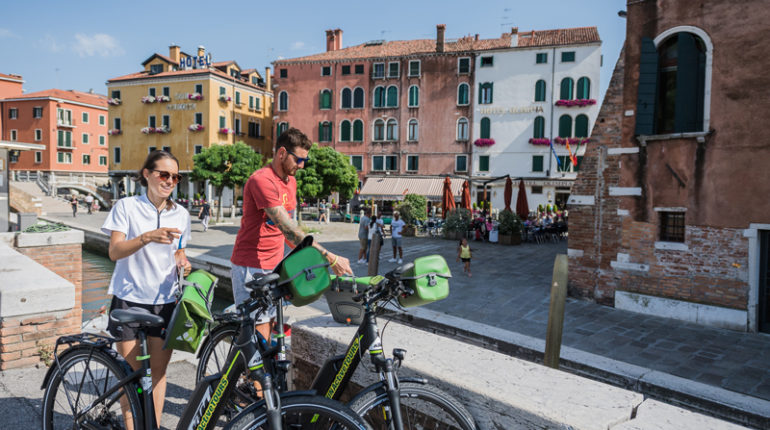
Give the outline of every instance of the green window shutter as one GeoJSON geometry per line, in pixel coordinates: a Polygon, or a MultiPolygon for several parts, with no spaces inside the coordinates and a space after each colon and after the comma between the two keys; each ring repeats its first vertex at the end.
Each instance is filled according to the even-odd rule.
{"type": "Polygon", "coordinates": [[[57,137],[57,146],[63,146],[64,142],[64,135],[62,130],[58,130],[57,137]]]}
{"type": "Polygon", "coordinates": [[[493,103],[493,83],[489,83],[489,102],[490,104],[493,103]]]}
{"type": "Polygon", "coordinates": [[[678,55],[674,127],[674,132],[686,132],[703,131],[703,92],[705,73],[701,72],[705,69],[705,55],[697,48],[695,36],[681,31],[678,35],[678,55]]]}
{"type": "Polygon", "coordinates": [[[561,81],[560,90],[560,99],[565,100],[571,100],[573,97],[573,80],[570,78],[565,78],[561,81]]]}
{"type": "Polygon", "coordinates": [[[544,117],[540,116],[539,116],[535,118],[534,126],[534,130],[533,137],[536,138],[543,138],[544,136],[545,122],[544,117]]]}
{"type": "Polygon", "coordinates": [[[219,89],[219,95],[221,96],[226,94],[226,90],[225,87],[220,86],[219,89]]]}
{"type": "Polygon", "coordinates": [[[573,166],[573,171],[578,172],[581,165],[582,164],[583,156],[576,156],[577,160],[577,166],[573,166]]]}
{"type": "Polygon", "coordinates": [[[220,129],[225,128],[225,126],[226,118],[224,116],[220,116],[219,119],[219,127],[220,129]]]}
{"type": "Polygon", "coordinates": [[[577,92],[576,99],[590,99],[590,81],[587,77],[583,77],[578,80],[577,87],[577,92]]]}
{"type": "Polygon", "coordinates": [[[572,131],[572,119],[569,115],[565,114],[559,118],[559,137],[566,138],[571,137],[572,131]]]}
{"type": "Polygon", "coordinates": [[[397,93],[398,89],[394,86],[390,86],[387,90],[387,106],[390,107],[396,107],[397,105],[398,94],[397,93]]]}
{"type": "Polygon", "coordinates": [[[235,96],[235,103],[239,105],[241,104],[241,93],[236,91],[235,96]]]}
{"type": "Polygon", "coordinates": [[[321,123],[320,121],[318,124],[318,141],[321,142],[324,140],[323,125],[322,121],[321,123]]]}
{"type": "Polygon", "coordinates": [[[534,155],[532,159],[532,171],[535,172],[542,172],[543,170],[543,161],[544,157],[541,155],[534,155]]]}
{"type": "Polygon", "coordinates": [[[481,104],[483,99],[482,100],[483,87],[484,89],[483,84],[479,84],[478,97],[478,103],[481,104]]]}
{"type": "Polygon", "coordinates": [[[333,130],[333,123],[329,122],[328,124],[327,139],[329,142],[333,141],[333,135],[334,137],[333,130]]]}
{"type": "Polygon", "coordinates": [[[254,105],[254,98],[253,96],[249,96],[249,108],[252,109],[253,109],[254,105]]]}
{"type": "Polygon", "coordinates": [[[581,114],[576,117],[575,122],[575,137],[588,137],[588,129],[589,121],[588,116],[584,115],[585,114],[581,114]]]}
{"type": "Polygon", "coordinates": [[[341,123],[340,136],[340,140],[343,141],[350,141],[351,133],[350,121],[344,121],[341,123]]]}
{"type": "Polygon", "coordinates": [[[480,123],[480,137],[483,138],[490,138],[491,130],[491,123],[489,118],[487,117],[482,117],[480,123]]]}
{"type": "Polygon", "coordinates": [[[360,120],[356,120],[353,124],[353,140],[356,141],[362,141],[363,139],[363,122],[360,120]]]}
{"type": "Polygon", "coordinates": [[[483,155],[479,157],[479,171],[481,171],[485,172],[489,171],[489,156],[487,155],[483,155]]]}
{"type": "Polygon", "coordinates": [[[536,84],[535,97],[535,101],[545,101],[546,95],[546,82],[543,80],[538,80],[536,84]]]}
{"type": "Polygon", "coordinates": [[[652,39],[644,36],[641,41],[641,45],[638,86],[637,99],[636,124],[635,135],[649,135],[654,134],[655,124],[655,115],[657,87],[658,59],[658,54],[654,43],[652,39]]]}
{"type": "Polygon", "coordinates": [[[65,146],[70,147],[72,146],[72,136],[71,132],[65,132],[65,136],[66,140],[65,146]]]}

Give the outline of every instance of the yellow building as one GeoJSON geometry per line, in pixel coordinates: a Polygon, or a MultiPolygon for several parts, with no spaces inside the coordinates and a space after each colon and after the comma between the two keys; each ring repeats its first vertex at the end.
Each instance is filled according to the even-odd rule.
{"type": "Polygon", "coordinates": [[[189,196],[205,190],[186,179],[193,166],[193,156],[211,145],[232,143],[242,141],[267,158],[272,157],[272,119],[273,99],[270,70],[266,67],[264,77],[255,69],[244,70],[234,61],[213,63],[203,47],[199,47],[195,56],[182,52],[178,46],[171,45],[168,56],[155,53],[142,63],[143,71],[107,80],[109,109],[110,159],[109,169],[113,185],[113,193],[117,195],[119,191],[136,192],[138,185],[127,178],[137,172],[149,152],[155,149],[165,149],[175,155],[180,163],[180,172],[186,177],[177,189],[189,196]]]}

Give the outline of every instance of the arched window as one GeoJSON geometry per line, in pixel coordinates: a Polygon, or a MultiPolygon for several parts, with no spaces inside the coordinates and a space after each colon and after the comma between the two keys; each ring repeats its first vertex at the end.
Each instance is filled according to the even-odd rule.
{"type": "Polygon", "coordinates": [[[559,137],[566,138],[572,137],[572,117],[566,114],[559,117],[559,137]]]}
{"type": "Polygon", "coordinates": [[[466,83],[462,83],[458,85],[457,94],[457,105],[469,105],[469,85],[466,83]]]}
{"type": "Polygon", "coordinates": [[[590,81],[588,77],[581,77],[577,83],[577,90],[576,99],[590,99],[590,81]]]}
{"type": "Polygon", "coordinates": [[[385,88],[381,86],[376,86],[374,92],[373,103],[373,107],[378,108],[384,107],[385,105],[385,88]]]}
{"type": "Polygon", "coordinates": [[[589,120],[588,116],[584,114],[579,114],[575,119],[575,137],[588,137],[589,127],[589,120]]]}
{"type": "Polygon", "coordinates": [[[544,138],[545,132],[545,120],[543,116],[537,116],[534,121],[534,125],[533,138],[544,138]]]}
{"type": "Polygon", "coordinates": [[[373,138],[374,141],[385,141],[385,121],[381,119],[377,119],[374,121],[373,138]]]}
{"type": "Polygon", "coordinates": [[[397,141],[398,139],[398,125],[396,120],[391,118],[392,119],[388,119],[387,124],[387,131],[386,129],[387,134],[386,138],[390,141],[397,141]]]}
{"type": "Polygon", "coordinates": [[[319,108],[322,109],[331,109],[332,103],[332,94],[330,90],[326,89],[320,91],[319,100],[319,108]]]}
{"type": "Polygon", "coordinates": [[[288,109],[288,94],[286,91],[282,91],[279,95],[279,111],[287,111],[288,109]]]}
{"type": "Polygon", "coordinates": [[[417,141],[419,138],[419,125],[417,119],[414,119],[414,118],[409,120],[408,125],[408,141],[417,141]]]}
{"type": "Polygon", "coordinates": [[[389,86],[387,89],[387,104],[386,102],[387,107],[397,107],[398,105],[398,88],[395,86],[389,86]]]}
{"type": "Polygon", "coordinates": [[[319,122],[319,142],[331,142],[332,138],[332,123],[327,121],[319,122]]]}
{"type": "Polygon", "coordinates": [[[364,91],[362,88],[358,87],[353,91],[353,108],[364,108],[364,91]]]}
{"type": "Polygon", "coordinates": [[[363,121],[359,119],[357,119],[353,121],[353,141],[358,142],[362,142],[363,140],[363,121]]]}
{"type": "Polygon", "coordinates": [[[469,127],[469,123],[466,117],[460,117],[457,122],[457,126],[456,139],[459,141],[468,141],[469,132],[468,134],[469,127]]]}
{"type": "Polygon", "coordinates": [[[541,102],[546,100],[546,84],[545,80],[539,80],[536,82],[535,91],[535,101],[537,102],[541,102]]]}
{"type": "Polygon", "coordinates": [[[288,126],[288,122],[282,122],[278,124],[277,129],[277,136],[279,136],[289,128],[288,126]]]}
{"type": "Polygon", "coordinates": [[[351,140],[351,125],[350,121],[346,120],[343,120],[340,125],[340,141],[342,141],[346,142],[351,140]]]}
{"type": "Polygon", "coordinates": [[[491,122],[489,118],[487,117],[482,117],[480,121],[480,137],[483,138],[490,138],[491,134],[491,122]]]}
{"type": "Polygon", "coordinates": [[[408,106],[411,107],[418,107],[419,105],[419,89],[420,88],[415,85],[409,87],[409,95],[408,106]]]}
{"type": "Polygon", "coordinates": [[[341,93],[341,108],[346,109],[347,109],[351,108],[352,104],[352,91],[348,88],[344,88],[341,93]]]}
{"type": "Polygon", "coordinates": [[[565,78],[561,81],[560,90],[560,99],[565,100],[573,100],[573,92],[574,82],[572,78],[565,78]]]}

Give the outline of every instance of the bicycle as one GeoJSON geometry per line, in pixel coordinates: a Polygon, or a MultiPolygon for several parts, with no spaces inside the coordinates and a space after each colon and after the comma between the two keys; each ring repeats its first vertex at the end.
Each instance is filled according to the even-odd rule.
{"type": "MultiPolygon", "coordinates": [[[[373,277],[365,288],[353,299],[361,302],[365,313],[359,328],[344,354],[329,358],[318,372],[310,388],[328,399],[339,400],[361,361],[363,350],[368,350],[371,361],[380,377],[380,381],[365,388],[349,402],[350,407],[375,428],[409,429],[424,428],[454,428],[469,430],[476,429],[475,420],[462,404],[448,394],[430,385],[424,378],[398,378],[397,373],[405,357],[406,350],[395,348],[392,353],[395,359],[385,357],[376,321],[377,314],[384,310],[384,305],[402,295],[410,295],[415,293],[401,281],[401,274],[409,270],[412,263],[407,263],[382,276],[373,277]]],[[[205,376],[207,368],[217,368],[209,363],[213,354],[221,354],[231,348],[232,338],[238,336],[238,327],[226,323],[217,327],[205,341],[199,355],[198,378],[205,376]]],[[[283,315],[279,297],[277,305],[278,312],[276,322],[279,332],[276,345],[262,350],[262,356],[265,361],[274,363],[275,380],[284,386],[289,366],[285,359],[274,359],[276,351],[285,351],[284,339],[281,335],[283,328],[283,315]]],[[[338,288],[341,280],[337,277],[338,288]]]]}
{"type": "MultiPolygon", "coordinates": [[[[162,325],[163,319],[142,309],[131,308],[111,311],[111,318],[137,328],[141,347],[140,368],[133,371],[111,346],[116,340],[106,336],[83,334],[62,337],[57,340],[54,355],[54,364],[49,368],[41,388],[45,389],[43,400],[43,429],[156,429],[150,369],[145,329],[162,325]],[[59,356],[58,347],[66,343],[70,347],[59,356]]],[[[280,392],[274,387],[271,375],[266,371],[256,341],[254,321],[250,313],[264,311],[272,300],[261,295],[264,286],[277,283],[279,275],[269,275],[257,281],[250,299],[238,306],[237,316],[232,319],[239,327],[239,334],[221,372],[209,376],[198,382],[176,428],[181,429],[213,429],[223,411],[225,403],[221,400],[230,398],[238,378],[247,370],[249,380],[260,382],[264,398],[250,407],[248,415],[231,421],[227,428],[274,429],[307,427],[345,429],[368,429],[366,423],[349,408],[341,403],[317,396],[310,392],[280,392]]]]}

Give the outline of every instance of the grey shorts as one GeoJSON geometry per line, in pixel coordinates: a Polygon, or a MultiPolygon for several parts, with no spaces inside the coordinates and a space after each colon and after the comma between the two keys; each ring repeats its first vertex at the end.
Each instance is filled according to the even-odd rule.
{"type": "Polygon", "coordinates": [[[362,250],[366,250],[368,245],[368,238],[366,237],[362,237],[364,238],[359,238],[360,247],[362,250]]]}
{"type": "MultiPolygon", "coordinates": [[[[231,263],[231,274],[232,290],[235,304],[238,305],[249,299],[249,291],[245,288],[245,284],[255,278],[255,275],[267,274],[272,271],[261,269],[241,266],[231,263]]],[[[252,314],[257,324],[267,323],[276,316],[276,309],[272,305],[266,312],[260,315],[252,314]]]]}
{"type": "Polygon", "coordinates": [[[393,248],[398,248],[402,247],[402,237],[392,237],[392,244],[393,248]]]}

